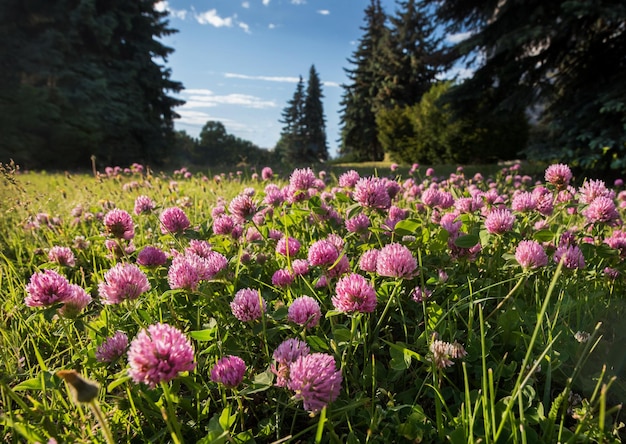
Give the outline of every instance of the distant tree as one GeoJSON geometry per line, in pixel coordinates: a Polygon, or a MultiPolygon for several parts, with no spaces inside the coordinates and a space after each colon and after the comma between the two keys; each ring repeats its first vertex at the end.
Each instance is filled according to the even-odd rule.
{"type": "Polygon", "coordinates": [[[183,165],[192,162],[196,162],[198,155],[198,141],[183,130],[179,130],[174,133],[174,137],[172,153],[171,163],[178,165],[183,165]]]}
{"type": "Polygon", "coordinates": [[[173,137],[173,119],[177,116],[173,108],[183,103],[167,94],[182,90],[182,85],[170,79],[170,71],[159,63],[166,60],[173,50],[160,43],[159,38],[175,32],[167,26],[166,14],[156,11],[152,0],[97,2],[93,0],[80,1],[6,0],[0,10],[0,92],[0,129],[4,137],[0,138],[0,156],[19,158],[30,168],[66,168],[89,165],[89,157],[94,153],[101,164],[128,164],[134,161],[157,163],[167,158],[173,137]]]}
{"type": "Polygon", "coordinates": [[[303,110],[304,117],[306,152],[306,161],[324,161],[328,159],[328,150],[325,126],[326,124],[322,100],[323,96],[320,78],[313,64],[310,69],[303,110]]]}
{"type": "Polygon", "coordinates": [[[282,130],[280,139],[278,143],[280,145],[283,161],[290,163],[297,163],[307,159],[306,131],[305,115],[304,111],[306,98],[303,78],[300,76],[292,98],[288,102],[282,113],[282,118],[280,122],[284,125],[282,130]]]}
{"type": "Polygon", "coordinates": [[[203,127],[200,133],[193,161],[196,165],[213,166],[224,165],[255,164],[260,164],[268,162],[271,158],[271,154],[268,150],[262,149],[251,142],[240,138],[228,133],[225,127],[221,122],[215,121],[207,121],[203,127]]]}
{"type": "Polygon", "coordinates": [[[349,80],[348,84],[342,85],[344,90],[341,105],[341,141],[340,154],[353,156],[357,160],[382,160],[384,156],[383,149],[378,139],[376,124],[376,114],[381,107],[378,98],[383,87],[385,73],[379,68],[384,64],[380,47],[388,38],[388,30],[385,25],[387,17],[380,4],[380,0],[370,0],[370,4],[365,10],[365,24],[361,28],[364,33],[360,40],[357,48],[348,62],[355,67],[345,70],[349,80]]]}
{"type": "Polygon", "coordinates": [[[485,110],[496,116],[532,107],[539,112],[543,125],[549,129],[547,146],[556,158],[585,168],[626,170],[626,37],[626,3],[618,0],[556,0],[548,2],[541,0],[514,1],[488,0],[425,0],[435,8],[442,23],[447,24],[447,33],[468,32],[469,36],[454,47],[458,56],[478,65],[473,76],[450,92],[449,98],[461,112],[482,101],[485,110]]]}

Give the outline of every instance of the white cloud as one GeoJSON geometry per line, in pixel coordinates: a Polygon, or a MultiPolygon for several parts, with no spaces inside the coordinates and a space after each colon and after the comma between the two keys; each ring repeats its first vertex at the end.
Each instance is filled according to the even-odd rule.
{"type": "Polygon", "coordinates": [[[212,120],[218,120],[205,113],[206,112],[187,110],[186,105],[177,108],[176,112],[181,116],[176,122],[189,125],[204,125],[207,121],[212,120]]]}
{"type": "Polygon", "coordinates": [[[270,2],[270,0],[263,0],[262,3],[264,6],[268,6],[270,2]]]}
{"type": "Polygon", "coordinates": [[[271,23],[268,25],[268,29],[273,29],[277,26],[275,24],[271,23]]]}
{"type": "Polygon", "coordinates": [[[460,42],[468,38],[473,34],[471,31],[466,31],[468,32],[464,32],[455,34],[451,34],[446,36],[446,41],[450,43],[455,44],[460,42]]]}
{"type": "Polygon", "coordinates": [[[277,82],[298,83],[300,77],[278,76],[254,76],[242,74],[234,73],[224,73],[224,77],[229,78],[236,78],[250,80],[257,80],[277,82]]]}
{"type": "Polygon", "coordinates": [[[291,4],[297,5],[301,5],[306,4],[306,0],[291,0],[291,4]]]}
{"type": "Polygon", "coordinates": [[[233,23],[233,18],[229,17],[223,18],[218,15],[216,9],[212,9],[201,13],[195,13],[195,17],[199,24],[208,24],[218,28],[223,27],[232,27],[233,23]]]}
{"type": "Polygon", "coordinates": [[[242,29],[247,33],[249,34],[251,33],[249,27],[249,25],[243,22],[238,22],[238,26],[242,29]]]}
{"type": "Polygon", "coordinates": [[[329,15],[330,13],[330,11],[328,10],[318,10],[317,13],[323,15],[329,15]]]}
{"type": "Polygon", "coordinates": [[[180,93],[186,102],[183,107],[188,109],[214,107],[221,105],[228,105],[239,106],[258,109],[273,108],[277,106],[276,102],[249,95],[236,93],[224,95],[217,95],[211,91],[206,89],[188,89],[180,93]]]}
{"type": "Polygon", "coordinates": [[[170,7],[168,1],[160,1],[154,4],[155,10],[159,12],[167,12],[171,16],[183,20],[185,20],[187,14],[187,10],[177,10],[170,7]]]}
{"type": "Polygon", "coordinates": [[[322,81],[322,85],[326,87],[341,87],[341,85],[340,84],[336,82],[326,81],[322,81]]]}
{"type": "Polygon", "coordinates": [[[244,1],[243,3],[242,1],[242,7],[246,9],[250,8],[250,3],[248,1],[244,1]]]}

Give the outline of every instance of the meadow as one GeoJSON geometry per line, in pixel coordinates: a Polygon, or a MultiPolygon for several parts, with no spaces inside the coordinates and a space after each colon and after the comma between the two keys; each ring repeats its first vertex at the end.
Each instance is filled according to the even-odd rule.
{"type": "Polygon", "coordinates": [[[94,175],[21,172],[6,164],[0,168],[0,441],[10,443],[148,443],[327,443],[550,443],[621,442],[625,435],[621,405],[626,396],[625,312],[626,192],[622,180],[609,184],[593,178],[573,177],[568,165],[552,164],[534,179],[518,164],[501,167],[491,174],[456,169],[446,173],[418,166],[377,168],[374,173],[298,169],[280,174],[268,167],[212,174],[181,169],[166,175],[136,164],[124,169],[110,167],[94,175]]]}

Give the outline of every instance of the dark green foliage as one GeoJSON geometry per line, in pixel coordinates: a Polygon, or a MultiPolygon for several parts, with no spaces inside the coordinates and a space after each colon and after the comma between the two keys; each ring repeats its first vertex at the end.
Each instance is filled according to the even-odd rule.
{"type": "Polygon", "coordinates": [[[157,39],[173,32],[164,18],[166,13],[156,12],[152,1],[140,0],[129,2],[118,0],[109,1],[85,0],[27,1],[7,0],[0,13],[0,36],[3,42],[0,52],[0,130],[5,136],[0,141],[0,157],[5,160],[11,157],[28,168],[65,168],[88,167],[93,153],[100,165],[129,164],[135,161],[158,164],[167,159],[173,135],[174,107],[183,103],[167,95],[167,91],[179,92],[182,84],[170,80],[170,71],[157,61],[164,61],[173,50],[162,45],[157,39]]]}
{"type": "Polygon", "coordinates": [[[379,111],[376,122],[379,130],[379,139],[386,152],[390,153],[393,160],[408,163],[416,162],[433,164],[490,162],[514,159],[525,145],[527,138],[527,124],[524,114],[506,114],[497,118],[483,119],[481,108],[461,119],[455,116],[449,104],[439,99],[451,89],[451,82],[441,82],[434,85],[422,98],[420,102],[412,106],[396,107],[379,111]]]}
{"type": "Polygon", "coordinates": [[[284,124],[281,136],[274,150],[276,158],[289,164],[308,164],[328,160],[328,151],[325,127],[325,119],[322,101],[323,96],[320,79],[313,64],[309,72],[309,77],[306,90],[301,75],[293,96],[283,111],[281,123],[284,124]]]}
{"type": "Polygon", "coordinates": [[[322,101],[323,96],[320,78],[313,64],[310,69],[304,105],[304,115],[305,135],[307,150],[307,158],[316,161],[324,161],[328,159],[328,149],[325,128],[325,119],[322,101]]]}
{"type": "Polygon", "coordinates": [[[305,133],[304,110],[305,96],[304,83],[301,75],[292,99],[288,103],[287,107],[283,110],[281,123],[284,124],[280,139],[277,145],[282,160],[288,163],[293,163],[306,156],[305,133]]]}
{"type": "MultiPolygon", "coordinates": [[[[254,165],[266,163],[270,160],[271,154],[269,151],[259,148],[251,142],[227,133],[226,129],[222,123],[217,121],[207,121],[200,132],[199,138],[193,151],[188,160],[195,165],[212,166],[227,166],[252,164],[254,165]]],[[[184,136],[180,136],[182,142],[185,140],[184,136]]],[[[188,140],[183,143],[188,144],[188,140]]]]}
{"type": "Polygon", "coordinates": [[[384,64],[380,47],[388,38],[388,30],[385,24],[387,18],[378,0],[371,0],[370,4],[365,11],[365,25],[361,28],[364,32],[355,51],[349,61],[354,68],[345,70],[349,79],[349,83],[343,86],[344,92],[341,104],[342,108],[341,122],[342,126],[342,142],[339,154],[352,156],[357,160],[364,160],[378,161],[383,159],[384,155],[383,149],[378,139],[376,124],[376,114],[378,106],[377,98],[382,90],[385,73],[380,69],[384,64]]]}
{"type": "Polygon", "coordinates": [[[346,70],[351,83],[343,86],[345,90],[342,102],[342,141],[341,154],[351,155],[357,160],[383,160],[384,152],[390,150],[397,157],[403,151],[402,159],[410,158],[409,152],[414,151],[409,141],[415,138],[410,129],[404,109],[418,103],[448,64],[448,57],[442,49],[441,40],[434,32],[433,20],[421,1],[411,0],[398,2],[399,10],[388,20],[378,1],[373,0],[365,11],[364,34],[358,47],[349,61],[355,68],[346,70]],[[381,134],[379,126],[384,120],[386,134],[381,134]]]}
{"type": "Polygon", "coordinates": [[[604,170],[608,168],[626,171],[626,89],[626,3],[620,0],[558,0],[547,2],[542,0],[506,1],[447,0],[443,2],[426,0],[437,7],[437,13],[442,22],[447,24],[450,33],[472,30],[472,35],[455,46],[455,50],[459,57],[471,57],[477,54],[486,54],[472,78],[453,90],[450,97],[463,114],[477,102],[481,103],[492,117],[533,107],[538,113],[547,138],[542,146],[536,147],[528,153],[551,151],[551,157],[587,169],[604,170]],[[490,98],[484,95],[492,89],[496,91],[490,98]]]}
{"type": "Polygon", "coordinates": [[[406,105],[411,106],[419,102],[421,98],[430,88],[433,83],[446,66],[448,56],[442,51],[441,40],[435,32],[433,17],[425,9],[421,2],[412,0],[398,2],[399,10],[393,15],[389,17],[390,26],[386,41],[384,41],[380,48],[384,62],[380,69],[385,72],[382,88],[379,92],[378,99],[385,108],[398,105],[402,106],[406,105]]]}

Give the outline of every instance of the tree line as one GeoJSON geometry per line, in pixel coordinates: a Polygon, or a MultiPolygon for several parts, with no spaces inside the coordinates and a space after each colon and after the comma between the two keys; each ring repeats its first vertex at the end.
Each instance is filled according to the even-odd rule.
{"type": "Polygon", "coordinates": [[[421,0],[397,1],[395,14],[387,15],[378,0],[371,0],[365,11],[363,34],[346,70],[349,81],[343,86],[341,155],[359,160],[379,160],[387,153],[397,160],[428,162],[459,162],[484,161],[523,156],[535,159],[558,160],[584,169],[626,171],[626,3],[618,0],[556,0],[548,2],[541,0],[421,0]],[[466,80],[444,79],[442,74],[455,65],[473,71],[466,80]],[[446,43],[444,35],[460,37],[455,44],[446,43]]]}
{"type": "MultiPolygon", "coordinates": [[[[384,11],[379,0],[371,0],[364,12],[363,33],[348,63],[341,104],[340,156],[354,160],[380,160],[387,154],[399,162],[454,163],[483,162],[523,156],[533,159],[557,160],[588,170],[626,172],[626,3],[620,0],[485,0],[397,0],[392,14],[384,11]],[[468,78],[445,78],[451,67],[471,69],[468,78]],[[453,45],[444,37],[452,35],[459,37],[453,45]]],[[[154,165],[186,161],[202,164],[209,161],[225,163],[276,160],[285,163],[308,163],[329,160],[321,82],[313,65],[306,84],[301,77],[281,116],[282,130],[278,144],[269,152],[227,133],[220,122],[207,122],[198,139],[174,130],[175,108],[183,103],[172,96],[184,87],[172,78],[166,62],[172,51],[158,39],[173,33],[164,13],[156,11],[151,0],[90,0],[5,0],[0,14],[0,161],[12,159],[28,168],[82,168],[94,154],[100,164],[150,163],[154,165]]]]}

